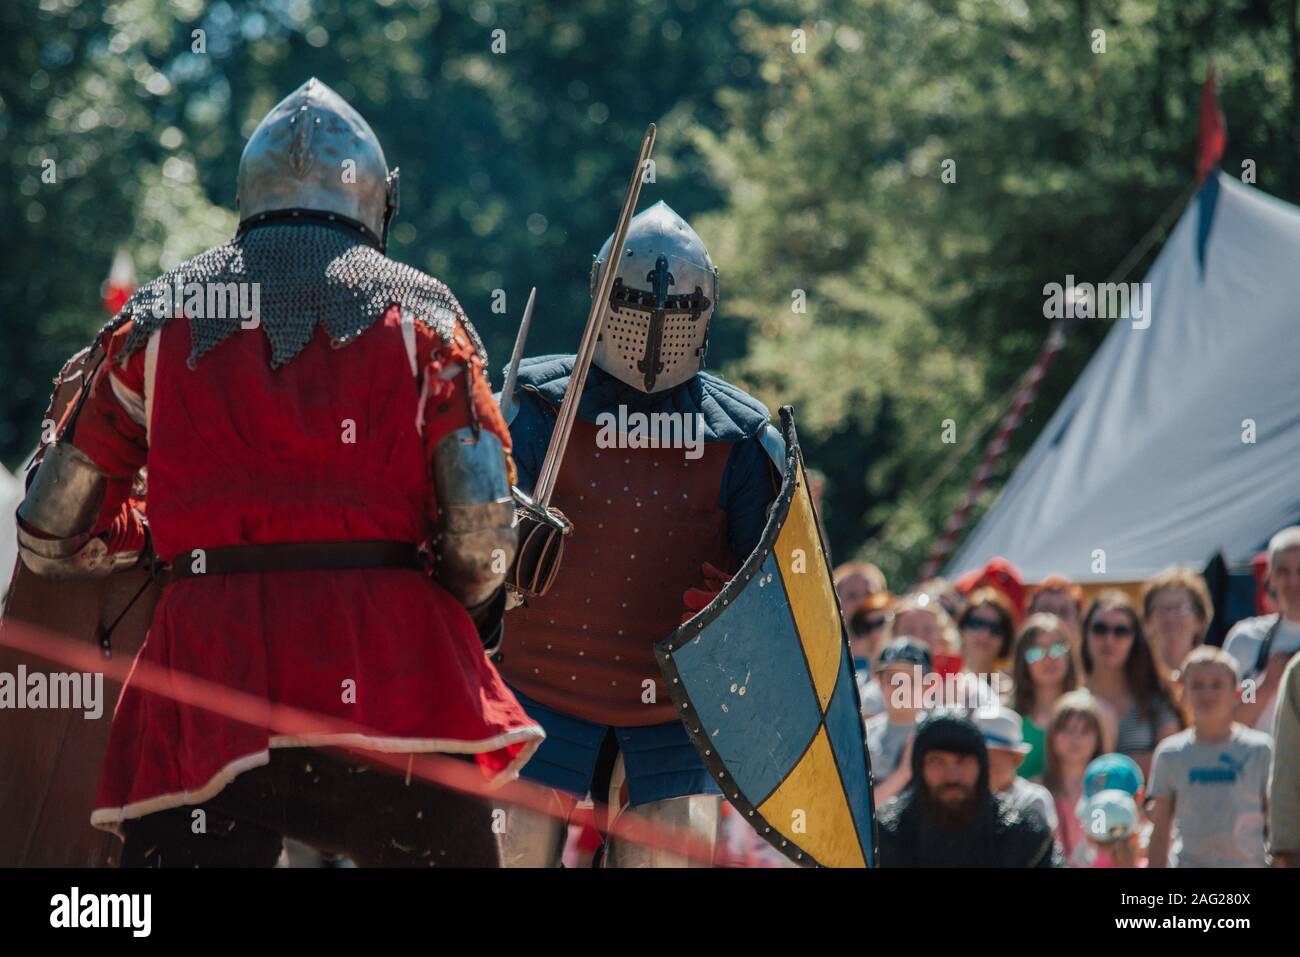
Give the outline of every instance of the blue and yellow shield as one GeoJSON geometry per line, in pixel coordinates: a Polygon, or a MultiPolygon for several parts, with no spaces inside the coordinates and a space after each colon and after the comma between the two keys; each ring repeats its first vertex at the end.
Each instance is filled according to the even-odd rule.
{"type": "Polygon", "coordinates": [[[656,655],[677,709],[700,756],[727,799],[764,838],[796,862],[813,866],[866,867],[875,866],[874,809],[859,698],[847,640],[789,406],[779,411],[787,451],[783,483],[760,542],[739,571],[707,607],[656,646],[656,655]]]}

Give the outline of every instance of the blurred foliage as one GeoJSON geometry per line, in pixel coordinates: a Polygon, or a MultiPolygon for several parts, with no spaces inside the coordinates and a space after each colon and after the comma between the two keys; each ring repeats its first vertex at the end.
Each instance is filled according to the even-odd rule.
{"type": "MultiPolygon", "coordinates": [[[[944,420],[954,420],[958,444],[998,416],[997,400],[1013,389],[1046,341],[1042,286],[1075,275],[1080,282],[1105,279],[1193,179],[1201,86],[1213,53],[1230,137],[1222,168],[1239,174],[1245,157],[1256,161],[1261,189],[1295,201],[1300,190],[1297,118],[1300,42],[1296,3],[1123,0],[1119,2],[845,0],[807,4],[796,24],[771,25],[743,12],[738,19],[743,47],[763,56],[759,91],[721,91],[726,118],[720,129],[692,131],[726,193],[726,204],[697,223],[723,268],[723,311],[749,329],[748,346],[726,371],[769,403],[795,405],[806,455],[828,476],[824,519],[836,561],[865,556],[881,564],[896,589],[912,581],[962,495],[984,449],[982,441],[925,501],[916,497],[955,449],[942,441],[944,420]],[[794,290],[806,293],[806,313],[792,311],[794,290]],[[947,159],[955,161],[956,182],[941,179],[947,159]],[[1095,30],[1104,30],[1105,52],[1094,52],[1095,30]],[[795,28],[804,30],[806,52],[796,52],[795,28]]],[[[979,507],[986,507],[1110,327],[1094,321],[1076,329],[979,507]]],[[[1155,253],[1149,253],[1128,276],[1138,280],[1155,253]]]]}
{"type": "MultiPolygon", "coordinates": [[[[896,581],[914,573],[973,469],[978,450],[923,502],[914,495],[953,450],[939,441],[943,419],[954,419],[962,442],[1033,359],[1046,333],[1041,290],[1044,282],[1103,278],[1187,184],[1193,167],[1200,85],[1212,52],[1229,129],[1228,171],[1253,158],[1262,189],[1293,200],[1300,185],[1297,0],[930,0],[649,0],[542,3],[436,0],[222,0],[24,0],[0,8],[0,202],[4,225],[0,295],[0,460],[14,468],[34,445],[52,374],[104,321],[99,292],[116,249],[130,250],[142,281],[233,233],[235,172],[245,136],[280,97],[314,74],[346,96],[372,123],[403,183],[390,254],[447,280],[482,333],[498,368],[506,359],[528,286],[540,288],[530,353],[573,350],[586,315],[589,258],[610,231],[645,122],[660,124],[656,181],[643,191],[643,206],[662,198],[697,224],[722,271],[722,307],[710,344],[710,361],[775,406],[795,404],[808,458],[829,476],[825,522],[836,559],[846,559],[890,522],[887,536],[867,549],[896,581]],[[956,160],[957,183],[941,182],[942,160],[956,160]],[[490,311],[496,288],[508,293],[505,315],[490,311]],[[493,30],[504,30],[506,53],[492,53],[493,30]],[[57,182],[42,182],[42,163],[54,160],[57,182]],[[796,289],[806,292],[807,312],[791,311],[796,289]],[[1092,52],[1096,30],[1105,30],[1106,53],[1092,52]]],[[[1009,470],[1107,330],[1101,323],[1077,331],[1003,466],[1009,470]]]]}
{"type": "Polygon", "coordinates": [[[0,196],[5,223],[0,366],[0,459],[13,467],[34,445],[52,374],[104,321],[98,294],[117,247],[129,249],[142,281],[234,233],[237,165],[246,137],[273,104],[313,74],[332,86],[369,120],[401,176],[401,208],[393,229],[390,254],[447,280],[478,327],[499,367],[507,356],[529,286],[539,287],[531,351],[573,351],[587,313],[590,260],[613,226],[646,123],[660,123],[656,181],[642,192],[648,203],[663,197],[687,215],[719,201],[719,191],[682,128],[721,122],[716,90],[756,85],[757,56],[741,49],[732,26],[735,0],[651,0],[624,4],[590,0],[562,5],[423,0],[202,2],[42,0],[0,9],[0,174],[10,186],[0,196]],[[492,313],[493,289],[506,290],[506,314],[492,313]],[[42,183],[42,162],[54,159],[57,182],[42,183]],[[505,53],[491,52],[495,30],[504,30],[505,53]]]}

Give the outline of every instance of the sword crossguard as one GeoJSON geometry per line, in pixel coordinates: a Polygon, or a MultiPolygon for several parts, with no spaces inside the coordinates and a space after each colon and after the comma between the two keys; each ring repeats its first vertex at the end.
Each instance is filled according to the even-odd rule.
{"type": "Polygon", "coordinates": [[[557,509],[542,504],[516,486],[512,486],[511,494],[518,509],[526,514],[539,524],[545,525],[565,536],[569,535],[573,530],[573,526],[570,520],[557,509]]]}

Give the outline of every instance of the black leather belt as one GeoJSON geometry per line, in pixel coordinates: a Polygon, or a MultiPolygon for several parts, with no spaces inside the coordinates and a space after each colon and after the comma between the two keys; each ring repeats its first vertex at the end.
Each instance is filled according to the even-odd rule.
{"type": "Polygon", "coordinates": [[[286,543],[232,546],[191,550],[178,553],[169,567],[166,579],[171,581],[207,575],[246,572],[328,570],[341,570],[371,568],[405,568],[414,570],[422,568],[417,546],[411,543],[391,541],[347,541],[341,542],[286,543]]]}

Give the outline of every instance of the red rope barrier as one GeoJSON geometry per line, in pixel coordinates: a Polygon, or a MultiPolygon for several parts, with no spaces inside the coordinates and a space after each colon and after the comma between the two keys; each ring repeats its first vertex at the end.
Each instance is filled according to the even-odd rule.
{"type": "MultiPolygon", "coordinates": [[[[105,659],[96,647],[11,619],[0,620],[0,644],[81,672],[98,673],[121,685],[129,678],[133,687],[282,735],[365,735],[379,738],[387,736],[358,724],[281,704],[188,674],[158,667],[139,658],[131,665],[116,659],[105,659]]],[[[477,767],[444,755],[376,752],[357,745],[331,743],[323,747],[364,756],[368,761],[445,788],[493,801],[519,806],[566,821],[570,810],[557,811],[551,789],[520,780],[498,786],[488,783],[477,767]]],[[[610,823],[607,805],[596,802],[591,823],[603,834],[679,854],[700,863],[713,863],[712,845],[692,832],[629,814],[620,814],[610,823]]]]}

